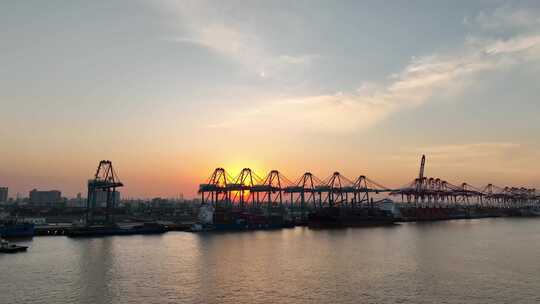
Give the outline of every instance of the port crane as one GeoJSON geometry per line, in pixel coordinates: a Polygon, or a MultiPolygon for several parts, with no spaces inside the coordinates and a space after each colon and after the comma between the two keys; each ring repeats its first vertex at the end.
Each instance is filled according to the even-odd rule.
{"type": "Polygon", "coordinates": [[[98,195],[98,193],[105,193],[106,201],[106,216],[105,221],[108,223],[114,223],[114,210],[116,206],[116,188],[122,187],[123,183],[119,179],[110,160],[101,160],[98,166],[94,177],[88,181],[88,187],[86,220],[87,224],[93,224],[95,221],[95,213],[98,195]]]}
{"type": "Polygon", "coordinates": [[[360,208],[372,205],[371,195],[393,191],[372,180],[363,174],[356,179],[352,180],[337,172],[322,180],[309,172],[304,173],[300,178],[293,182],[277,170],[272,170],[262,179],[249,168],[243,168],[237,177],[233,178],[222,168],[216,168],[206,183],[200,184],[199,191],[203,204],[210,204],[215,207],[224,206],[242,208],[260,208],[265,205],[268,209],[279,207],[288,207],[301,213],[303,218],[311,208],[337,207],[360,208]]]}
{"type": "Polygon", "coordinates": [[[391,192],[390,195],[395,196],[401,196],[402,202],[410,203],[416,207],[433,207],[444,208],[451,207],[474,208],[513,208],[532,207],[540,204],[539,198],[536,189],[532,189],[521,187],[500,187],[490,184],[482,188],[475,187],[465,182],[458,185],[453,184],[437,177],[426,177],[424,174],[426,159],[425,155],[422,155],[418,177],[410,183],[391,192]]]}
{"type": "Polygon", "coordinates": [[[364,175],[352,180],[337,172],[324,179],[320,179],[308,171],[293,183],[277,170],[271,170],[265,178],[261,178],[249,168],[244,168],[234,179],[222,168],[216,168],[206,183],[200,185],[199,190],[203,203],[211,203],[214,207],[225,206],[237,208],[260,208],[264,205],[269,206],[288,206],[292,210],[301,210],[302,217],[311,209],[328,207],[351,208],[373,207],[373,195],[385,193],[391,196],[401,196],[401,202],[415,208],[429,207],[446,208],[458,207],[465,208],[524,208],[538,207],[540,203],[540,195],[536,189],[520,187],[500,187],[490,184],[482,188],[475,187],[465,182],[453,184],[439,177],[429,177],[425,176],[426,156],[422,154],[418,175],[413,181],[399,188],[391,189],[376,182],[364,175]]]}

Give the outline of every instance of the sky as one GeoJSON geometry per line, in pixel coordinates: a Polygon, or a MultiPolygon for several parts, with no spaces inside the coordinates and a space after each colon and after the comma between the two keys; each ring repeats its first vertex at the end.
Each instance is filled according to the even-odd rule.
{"type": "Polygon", "coordinates": [[[196,197],[198,184],[206,181],[215,167],[223,167],[234,177],[244,167],[252,168],[260,177],[276,168],[292,181],[308,170],[322,179],[337,171],[352,179],[362,174],[390,188],[402,187],[417,176],[421,154],[427,155],[426,175],[458,184],[465,181],[480,188],[490,182],[500,186],[540,187],[540,84],[540,1],[205,1],[50,1],[0,1],[0,186],[9,186],[11,195],[27,196],[30,189],[60,189],[66,197],[86,192],[86,181],[93,176],[100,159],[111,160],[124,186],[122,197],[196,197]]]}

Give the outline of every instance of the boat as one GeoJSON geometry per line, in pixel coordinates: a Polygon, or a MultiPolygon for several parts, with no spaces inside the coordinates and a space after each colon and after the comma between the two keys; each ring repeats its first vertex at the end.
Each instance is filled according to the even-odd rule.
{"type": "Polygon", "coordinates": [[[540,216],[540,209],[533,209],[530,211],[532,215],[537,217],[540,216]]]}
{"type": "Polygon", "coordinates": [[[215,208],[213,206],[204,204],[199,208],[199,218],[197,223],[193,225],[189,231],[193,232],[214,231],[237,231],[260,230],[264,230],[286,228],[294,227],[294,222],[289,219],[284,209],[279,207],[273,208],[263,208],[250,209],[219,206],[215,208]]]}
{"type": "Polygon", "coordinates": [[[2,239],[1,241],[0,239],[0,253],[14,253],[26,251],[28,248],[28,246],[22,246],[10,243],[7,241],[2,239]]]}
{"type": "Polygon", "coordinates": [[[523,216],[530,213],[516,208],[497,208],[493,207],[471,206],[405,206],[401,205],[400,210],[402,215],[401,220],[404,221],[436,221],[445,220],[468,219],[472,219],[489,218],[511,216],[523,216]]]}
{"type": "Polygon", "coordinates": [[[390,211],[372,207],[356,208],[325,207],[317,209],[310,213],[308,217],[308,228],[335,228],[358,227],[366,227],[387,226],[395,224],[395,220],[393,215],[390,211]]]}
{"type": "Polygon", "coordinates": [[[34,237],[34,227],[35,227],[33,223],[21,223],[14,221],[7,221],[9,222],[0,223],[0,237],[8,238],[34,237]]]}
{"type": "Polygon", "coordinates": [[[144,224],[127,227],[121,227],[115,224],[103,225],[76,226],[66,231],[66,235],[70,237],[82,237],[103,236],[124,235],[147,234],[160,234],[167,231],[167,227],[158,223],[142,223],[144,224]]]}

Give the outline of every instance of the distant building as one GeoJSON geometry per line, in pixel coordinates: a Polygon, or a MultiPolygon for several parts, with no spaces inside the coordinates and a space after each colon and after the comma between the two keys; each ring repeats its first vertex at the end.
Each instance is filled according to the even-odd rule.
{"type": "Polygon", "coordinates": [[[0,203],[4,202],[8,202],[8,187],[0,187],[0,203]]]}
{"type": "Polygon", "coordinates": [[[167,208],[172,207],[172,203],[168,200],[163,198],[157,197],[155,198],[153,198],[150,203],[153,208],[167,208]]]}
{"type": "Polygon", "coordinates": [[[56,190],[42,191],[35,189],[29,192],[29,204],[36,206],[55,206],[59,205],[64,202],[60,191],[56,190]]]}
{"type": "Polygon", "coordinates": [[[77,198],[72,198],[67,200],[66,205],[67,207],[76,208],[81,208],[86,206],[86,199],[83,198],[81,193],[78,193],[76,197],[77,198]]]}

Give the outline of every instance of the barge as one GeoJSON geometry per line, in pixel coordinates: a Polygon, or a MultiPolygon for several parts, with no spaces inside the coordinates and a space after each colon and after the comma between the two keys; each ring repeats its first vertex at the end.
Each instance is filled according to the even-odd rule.
{"type": "Polygon", "coordinates": [[[4,240],[0,240],[0,253],[12,253],[23,252],[27,250],[28,248],[28,246],[22,246],[10,243],[8,241],[4,240]]]}
{"type": "Polygon", "coordinates": [[[66,235],[70,237],[84,237],[105,236],[124,235],[147,234],[160,234],[166,232],[167,230],[166,226],[156,223],[143,223],[143,224],[126,227],[122,227],[118,225],[114,224],[102,225],[96,225],[80,226],[71,228],[66,231],[66,235]]]}

